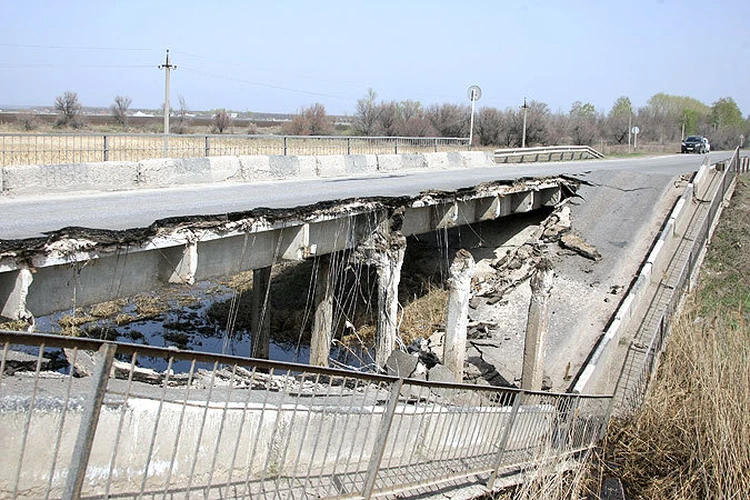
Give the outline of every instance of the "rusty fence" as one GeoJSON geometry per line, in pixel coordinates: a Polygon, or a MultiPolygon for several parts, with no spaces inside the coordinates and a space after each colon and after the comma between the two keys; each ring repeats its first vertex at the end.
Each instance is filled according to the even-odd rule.
{"type": "Polygon", "coordinates": [[[672,317],[678,309],[683,296],[689,290],[704,249],[719,214],[719,210],[729,191],[733,187],[737,175],[748,161],[746,157],[741,157],[737,147],[731,159],[716,166],[724,171],[710,201],[701,201],[708,204],[708,210],[703,212],[702,219],[692,221],[690,225],[698,229],[682,237],[687,249],[682,259],[682,265],[677,272],[662,279],[663,289],[667,291],[666,304],[656,322],[656,326],[648,336],[648,343],[634,341],[629,347],[615,393],[616,400],[614,404],[617,414],[625,415],[640,407],[646,395],[649,383],[658,365],[659,358],[669,334],[672,317]]]}
{"type": "Polygon", "coordinates": [[[612,396],[586,396],[423,381],[155,347],[48,335],[0,331],[0,457],[0,495],[4,498],[242,498],[366,498],[482,474],[489,483],[550,457],[566,458],[595,446],[607,424],[612,396]]]}
{"type": "Polygon", "coordinates": [[[0,166],[21,165],[45,165],[110,161],[138,161],[157,158],[181,158],[219,156],[274,155],[391,154],[456,151],[468,149],[468,138],[419,137],[292,136],[214,134],[210,135],[118,134],[99,134],[91,133],[69,134],[7,134],[0,134],[0,166]]]}

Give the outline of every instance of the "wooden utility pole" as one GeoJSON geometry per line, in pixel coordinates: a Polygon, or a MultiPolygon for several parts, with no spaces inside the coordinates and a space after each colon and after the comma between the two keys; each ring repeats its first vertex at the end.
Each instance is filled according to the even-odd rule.
{"type": "Polygon", "coordinates": [[[177,66],[170,64],[169,53],[169,49],[167,49],[165,63],[159,66],[159,69],[165,69],[165,89],[164,112],[164,154],[165,158],[169,156],[169,128],[170,106],[170,71],[173,69],[177,69],[177,66]]]}

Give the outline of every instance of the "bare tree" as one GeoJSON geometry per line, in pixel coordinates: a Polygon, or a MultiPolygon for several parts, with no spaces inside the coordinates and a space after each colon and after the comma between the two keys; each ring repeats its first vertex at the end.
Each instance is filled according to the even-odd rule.
{"type": "Polygon", "coordinates": [[[130,97],[126,96],[119,96],[119,95],[115,97],[113,104],[109,107],[116,122],[124,128],[127,126],[128,118],[127,112],[130,106],[132,101],[130,97]]]}
{"type": "Polygon", "coordinates": [[[359,135],[369,136],[375,134],[379,115],[380,109],[376,102],[377,95],[374,90],[370,88],[367,95],[357,101],[357,107],[353,122],[355,132],[359,135]]]}
{"type": "Polygon", "coordinates": [[[231,127],[233,122],[232,119],[225,109],[220,109],[215,113],[214,117],[213,130],[221,134],[226,130],[231,127]]]}
{"type": "Polygon", "coordinates": [[[327,114],[325,106],[319,103],[316,103],[307,108],[303,108],[299,114],[295,116],[292,120],[284,124],[282,128],[283,133],[289,135],[331,135],[333,132],[333,121],[327,114]]]}
{"type": "Polygon", "coordinates": [[[54,108],[60,115],[56,123],[56,126],[69,126],[75,128],[79,128],[83,126],[83,122],[81,118],[82,105],[80,103],[76,92],[67,91],[62,95],[57,97],[55,101],[54,108]]]}
{"type": "Polygon", "coordinates": [[[468,124],[470,117],[469,106],[464,106],[453,104],[432,105],[427,111],[427,115],[440,136],[445,137],[463,137],[468,135],[468,124]]]}
{"type": "Polygon", "coordinates": [[[183,95],[179,93],[178,98],[179,108],[178,108],[176,117],[175,124],[172,128],[171,132],[178,134],[184,134],[188,132],[188,128],[190,120],[188,116],[189,110],[185,99],[183,95]]]}
{"type": "Polygon", "coordinates": [[[506,147],[510,145],[512,136],[508,133],[510,129],[510,121],[507,114],[493,107],[483,107],[478,111],[476,122],[476,133],[479,140],[479,144],[483,146],[493,145],[506,147]]]}
{"type": "Polygon", "coordinates": [[[39,121],[35,115],[31,112],[24,112],[17,115],[16,122],[20,124],[24,131],[31,131],[36,130],[39,126],[39,121]]]}
{"type": "Polygon", "coordinates": [[[579,145],[591,145],[597,130],[597,113],[593,104],[576,101],[572,105],[569,115],[570,119],[570,130],[573,143],[579,145]]]}

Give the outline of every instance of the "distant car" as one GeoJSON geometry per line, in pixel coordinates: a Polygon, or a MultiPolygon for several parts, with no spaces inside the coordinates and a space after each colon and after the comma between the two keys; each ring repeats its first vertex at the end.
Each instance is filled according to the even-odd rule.
{"type": "Polygon", "coordinates": [[[689,136],[682,142],[681,147],[681,153],[691,153],[691,152],[704,154],[710,152],[710,146],[709,142],[706,137],[700,136],[689,136]]]}

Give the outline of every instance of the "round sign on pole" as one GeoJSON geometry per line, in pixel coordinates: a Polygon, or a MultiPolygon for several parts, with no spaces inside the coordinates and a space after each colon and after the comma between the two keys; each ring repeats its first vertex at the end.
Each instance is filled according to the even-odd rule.
{"type": "Polygon", "coordinates": [[[640,130],[641,129],[637,126],[633,126],[631,130],[632,133],[636,135],[639,134],[640,130]]]}
{"type": "Polygon", "coordinates": [[[467,90],[467,94],[470,101],[477,101],[481,98],[482,92],[480,87],[476,85],[471,85],[467,90]]]}

